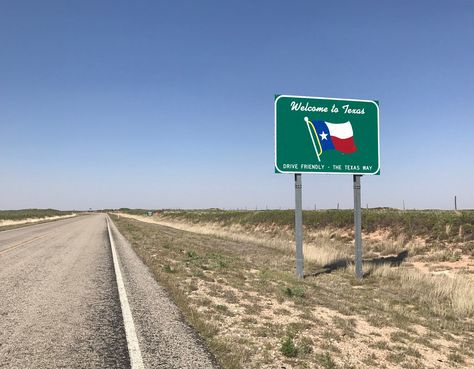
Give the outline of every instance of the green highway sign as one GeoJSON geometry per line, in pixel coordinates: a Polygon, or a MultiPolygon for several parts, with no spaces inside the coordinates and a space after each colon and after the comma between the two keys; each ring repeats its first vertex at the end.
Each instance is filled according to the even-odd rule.
{"type": "Polygon", "coordinates": [[[370,100],[361,100],[281,95],[275,97],[274,107],[275,111],[275,171],[279,173],[303,173],[376,175],[380,173],[379,111],[378,102],[370,100]]]}

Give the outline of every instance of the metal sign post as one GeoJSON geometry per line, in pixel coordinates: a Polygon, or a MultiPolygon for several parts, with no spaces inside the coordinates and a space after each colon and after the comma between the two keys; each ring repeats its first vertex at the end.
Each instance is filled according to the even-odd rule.
{"type": "Polygon", "coordinates": [[[286,95],[276,95],[274,103],[275,123],[275,159],[274,164],[276,173],[291,173],[295,175],[295,229],[296,251],[296,270],[298,277],[303,278],[302,219],[301,188],[301,173],[328,174],[340,174],[353,175],[354,185],[355,256],[356,277],[362,278],[361,204],[360,189],[360,176],[365,175],[380,175],[379,101],[370,100],[348,99],[286,95]]]}
{"type": "Polygon", "coordinates": [[[354,201],[354,214],[355,236],[355,272],[357,278],[362,279],[363,275],[362,264],[362,248],[361,225],[361,186],[360,181],[361,175],[353,175],[354,201]]]}
{"type": "Polygon", "coordinates": [[[302,185],[301,174],[295,174],[295,230],[296,252],[296,273],[299,278],[304,278],[304,271],[303,267],[304,263],[303,250],[302,239],[303,241],[302,220],[302,185]]]}

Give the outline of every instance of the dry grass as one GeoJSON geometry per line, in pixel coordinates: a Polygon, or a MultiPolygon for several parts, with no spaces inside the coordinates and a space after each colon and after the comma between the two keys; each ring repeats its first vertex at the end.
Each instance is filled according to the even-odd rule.
{"type": "MultiPolygon", "coordinates": [[[[173,227],[181,230],[218,237],[239,242],[249,242],[255,244],[279,249],[291,256],[294,252],[294,235],[292,227],[269,224],[225,224],[221,222],[197,222],[191,223],[181,218],[172,218],[160,216],[149,217],[122,213],[123,216],[150,223],[173,227]]],[[[411,262],[420,261],[458,261],[464,256],[474,255],[474,244],[468,243],[462,244],[463,248],[437,243],[429,243],[426,239],[419,237],[411,237],[400,231],[394,238],[389,230],[378,230],[370,233],[363,233],[364,253],[363,258],[370,259],[398,255],[406,252],[408,257],[405,261],[411,262]]],[[[346,263],[351,261],[353,257],[353,230],[344,228],[338,229],[327,227],[316,229],[310,227],[304,227],[304,254],[306,260],[323,267],[337,263],[346,263]]],[[[472,267],[467,266],[474,274],[474,263],[472,267]]],[[[455,267],[452,271],[458,271],[455,267]]]]}
{"type": "MultiPolygon", "coordinates": [[[[400,284],[400,287],[416,296],[422,296],[424,302],[436,305],[437,301],[449,301],[450,311],[465,316],[474,316],[474,289],[471,285],[473,281],[464,276],[454,275],[450,276],[426,274],[416,270],[393,268],[386,264],[380,266],[366,263],[365,272],[400,284]]],[[[125,214],[125,216],[186,231],[225,238],[233,241],[250,243],[278,249],[293,256],[294,248],[291,231],[284,229],[278,232],[271,230],[260,225],[250,230],[236,223],[225,228],[219,223],[201,224],[191,224],[183,222],[172,222],[159,219],[136,216],[125,214]]],[[[307,240],[304,244],[304,255],[306,260],[320,266],[326,266],[338,262],[345,262],[349,264],[352,257],[352,245],[342,241],[335,236],[335,231],[329,228],[325,228],[318,231],[306,232],[307,240]]],[[[388,238],[386,234],[375,243],[373,237],[366,253],[375,252],[380,255],[395,255],[405,251],[412,255],[417,255],[419,250],[425,250],[426,243],[419,239],[408,240],[405,234],[401,233],[394,239],[388,238]]],[[[451,260],[453,253],[448,250],[443,250],[441,260],[451,260]]],[[[438,313],[446,314],[445,304],[441,304],[436,308],[438,313]]],[[[353,266],[349,266],[348,270],[353,273],[353,266]]]]}
{"type": "MultiPolygon", "coordinates": [[[[279,231],[274,230],[270,230],[266,227],[258,226],[251,229],[238,224],[233,224],[224,228],[220,223],[195,224],[178,221],[173,222],[155,217],[148,217],[125,214],[120,215],[142,221],[200,234],[219,237],[238,242],[250,243],[267,247],[276,248],[292,256],[294,250],[294,244],[292,231],[285,228],[279,231]]],[[[305,259],[322,266],[341,260],[347,259],[351,257],[351,249],[349,245],[334,238],[334,231],[326,228],[316,232],[312,232],[308,234],[308,240],[303,244],[305,259]]]]}
{"type": "MultiPolygon", "coordinates": [[[[464,243],[465,242],[474,241],[474,210],[465,210],[456,212],[436,210],[417,210],[403,211],[385,208],[387,209],[362,209],[362,228],[364,233],[388,232],[393,238],[403,233],[408,240],[415,238],[423,238],[432,242],[464,243]]],[[[294,211],[288,210],[235,211],[229,210],[225,211],[218,209],[184,210],[165,210],[157,211],[161,217],[173,221],[183,221],[189,223],[219,223],[225,226],[236,224],[251,227],[261,225],[276,225],[281,228],[290,227],[294,224],[294,211]]],[[[345,228],[349,229],[353,227],[353,210],[327,210],[311,211],[307,210],[303,212],[304,223],[308,230],[313,231],[328,227],[341,230],[345,228]]],[[[144,210],[123,209],[124,212],[137,215],[145,214],[144,210]]]]}
{"type": "MultiPolygon", "coordinates": [[[[367,276],[362,283],[354,279],[352,267],[335,269],[330,273],[300,280],[295,277],[291,233],[274,229],[261,228],[255,233],[238,224],[226,229],[214,224],[208,226],[168,222],[166,226],[114,217],[116,224],[181,308],[187,319],[205,339],[224,368],[306,368],[318,363],[322,367],[348,368],[355,367],[360,369],[377,367],[394,368],[426,367],[457,368],[461,362],[468,367],[473,365],[474,328],[469,300],[472,295],[468,283],[457,282],[450,285],[443,279],[425,279],[406,268],[395,268],[365,263],[367,276]]],[[[350,242],[326,229],[306,237],[314,247],[306,250],[307,256],[315,252],[306,265],[307,271],[318,270],[320,266],[348,256],[352,250],[350,242]]]]}
{"type": "Polygon", "coordinates": [[[396,284],[402,290],[410,294],[424,304],[429,304],[431,309],[441,316],[463,316],[470,317],[474,316],[474,295],[473,280],[465,276],[457,275],[435,275],[423,273],[417,270],[409,270],[405,268],[393,268],[386,265],[375,267],[372,273],[373,276],[382,278],[389,283],[396,284]]]}

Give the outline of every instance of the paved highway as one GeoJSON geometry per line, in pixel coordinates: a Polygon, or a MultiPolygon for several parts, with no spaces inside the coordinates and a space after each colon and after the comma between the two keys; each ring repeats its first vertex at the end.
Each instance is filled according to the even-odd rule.
{"type": "Polygon", "coordinates": [[[111,222],[109,231],[106,215],[98,214],[36,225],[18,229],[0,232],[0,368],[214,368],[218,367],[195,334],[183,321],[180,313],[111,222]],[[110,234],[114,245],[111,249],[110,234]]]}

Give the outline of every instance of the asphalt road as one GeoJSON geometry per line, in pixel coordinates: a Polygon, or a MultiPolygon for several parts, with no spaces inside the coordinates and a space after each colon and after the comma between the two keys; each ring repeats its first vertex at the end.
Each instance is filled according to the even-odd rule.
{"type": "Polygon", "coordinates": [[[117,281],[105,215],[100,214],[63,220],[0,232],[0,368],[218,368],[193,330],[184,323],[178,310],[111,222],[110,227],[117,259],[123,283],[117,281]],[[124,317],[123,295],[118,296],[121,284],[131,313],[132,327],[124,317]],[[135,337],[137,345],[133,348],[131,341],[135,337]]]}

